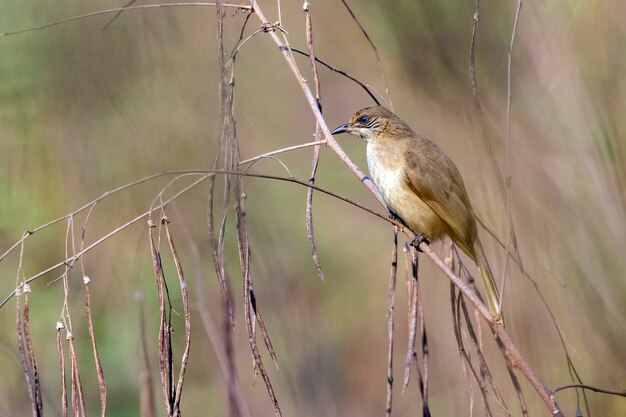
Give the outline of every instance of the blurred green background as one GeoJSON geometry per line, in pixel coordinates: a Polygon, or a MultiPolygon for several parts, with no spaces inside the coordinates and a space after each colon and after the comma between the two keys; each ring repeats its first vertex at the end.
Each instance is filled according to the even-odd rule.
{"type": "MultiPolygon", "coordinates": [[[[524,263],[555,312],[581,376],[588,384],[623,389],[626,382],[626,222],[624,217],[626,198],[626,10],[622,0],[587,1],[551,0],[524,4],[514,49],[512,81],[511,159],[505,167],[507,51],[516,2],[482,2],[476,49],[479,92],[494,151],[504,172],[510,169],[512,209],[524,263]]],[[[127,11],[105,31],[110,14],[0,39],[0,253],[11,245],[27,230],[63,215],[117,186],[160,171],[210,168],[214,159],[218,111],[214,7],[127,11]]],[[[278,354],[280,373],[263,354],[285,416],[367,416],[384,414],[386,370],[386,308],[391,239],[390,225],[320,193],[315,196],[315,225],[326,282],[319,281],[310,260],[304,220],[306,189],[288,184],[250,178],[246,183],[255,291],[278,354]]],[[[508,224],[473,109],[467,69],[474,1],[390,1],[354,0],[349,2],[380,50],[396,112],[417,131],[438,143],[458,163],[476,211],[504,239],[508,224]]],[[[139,416],[140,360],[138,292],[144,294],[153,369],[158,380],[156,348],[158,311],[144,221],[100,245],[83,259],[91,282],[93,314],[109,394],[108,416],[139,416]]],[[[243,158],[312,140],[315,123],[299,87],[268,35],[260,34],[242,46],[235,68],[237,129],[243,158]]],[[[426,261],[420,265],[431,356],[431,408],[434,415],[469,415],[468,391],[452,331],[447,280],[426,261]]],[[[504,303],[512,337],[544,381],[552,387],[570,382],[558,336],[534,289],[515,271],[508,278],[504,303]]],[[[311,2],[317,56],[385,92],[374,54],[340,1],[311,2]]],[[[202,277],[214,321],[221,322],[221,298],[211,263],[206,231],[206,186],[200,186],[167,209],[194,297],[198,294],[194,276],[202,277]]],[[[35,282],[30,300],[33,343],[40,367],[47,415],[60,415],[59,377],[54,330],[63,306],[62,282],[46,286],[59,272],[35,282]]],[[[226,416],[226,384],[198,316],[194,313],[191,355],[181,409],[185,415],[226,416]]],[[[28,415],[30,405],[17,358],[14,300],[0,311],[0,416],[28,415]]],[[[239,379],[246,403],[256,417],[274,415],[262,381],[254,378],[244,322],[233,224],[227,235],[228,261],[237,306],[235,336],[239,379]]],[[[124,2],[0,1],[0,32],[12,31],[99,9],[122,6],[124,2]]],[[[89,243],[146,209],[169,179],[158,179],[103,201],[94,210],[85,235],[89,243]]],[[[97,415],[98,391],[85,324],[81,273],[71,272],[69,302],[88,409],[97,415]]],[[[355,110],[373,103],[358,86],[320,67],[324,113],[331,128],[345,122],[355,110]]],[[[27,277],[63,259],[66,222],[32,236],[25,247],[24,272],[27,277]]],[[[403,396],[399,390],[406,338],[406,291],[400,274],[397,314],[395,416],[415,415],[420,410],[418,387],[413,383],[403,396]]],[[[323,150],[317,183],[375,208],[377,203],[331,151],[323,150]]],[[[306,48],[302,2],[282,2],[283,23],[293,47],[306,48]]],[[[626,399],[590,393],[588,397],[595,416],[626,415],[626,399]]],[[[297,178],[309,178],[311,150],[301,150],[280,157],[297,178]]],[[[0,263],[0,297],[13,290],[19,257],[17,251],[0,263]]],[[[489,347],[489,359],[512,411],[519,412],[499,354],[489,347]]],[[[225,11],[226,49],[234,47],[246,13],[225,11]]],[[[497,277],[504,266],[503,253],[485,231],[480,234],[497,277]]],[[[337,138],[349,154],[365,170],[364,145],[352,137],[337,138]]],[[[252,169],[257,172],[287,175],[278,162],[266,159],[252,169]]],[[[574,415],[576,396],[571,390],[556,396],[567,415],[574,415]]],[[[525,383],[531,415],[547,415],[547,411],[525,383]]],[[[275,1],[259,2],[271,21],[277,18],[275,1]]],[[[247,34],[257,29],[260,21],[252,15],[247,34]]],[[[173,291],[174,307],[182,313],[179,292],[173,291]]],[[[156,405],[162,411],[161,389],[156,386],[156,405]]],[[[308,60],[298,61],[309,80],[308,60]]],[[[85,216],[75,218],[77,237],[85,216]]]]}

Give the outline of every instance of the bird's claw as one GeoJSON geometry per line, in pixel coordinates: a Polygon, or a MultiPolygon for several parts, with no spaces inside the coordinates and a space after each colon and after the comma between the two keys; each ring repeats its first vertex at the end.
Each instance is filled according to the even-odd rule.
{"type": "Polygon", "coordinates": [[[419,234],[410,242],[410,246],[414,246],[417,250],[421,252],[420,248],[419,247],[422,242],[424,242],[428,244],[430,243],[427,237],[423,234],[419,234]]]}

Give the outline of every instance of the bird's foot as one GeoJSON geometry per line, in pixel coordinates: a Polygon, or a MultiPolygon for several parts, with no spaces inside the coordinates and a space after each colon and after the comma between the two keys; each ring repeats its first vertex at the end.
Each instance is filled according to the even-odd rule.
{"type": "Polygon", "coordinates": [[[430,243],[427,237],[423,234],[419,234],[410,242],[410,246],[412,246],[416,248],[417,250],[421,252],[420,248],[419,247],[422,242],[424,242],[428,244],[430,243]]]}
{"type": "Polygon", "coordinates": [[[389,208],[387,208],[388,212],[388,217],[392,220],[396,220],[401,221],[400,217],[392,210],[389,208]]]}

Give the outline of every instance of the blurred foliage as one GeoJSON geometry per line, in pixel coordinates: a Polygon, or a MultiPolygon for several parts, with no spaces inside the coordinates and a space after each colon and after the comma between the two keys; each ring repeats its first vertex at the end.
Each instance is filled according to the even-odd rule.
{"type": "MultiPolygon", "coordinates": [[[[512,209],[525,265],[553,309],[585,383],[623,389],[626,372],[626,259],[622,253],[626,242],[626,53],[625,9],[621,0],[576,1],[553,0],[524,3],[513,53],[510,161],[506,155],[507,54],[516,2],[482,2],[476,44],[478,86],[490,139],[503,172],[511,177],[512,209]]],[[[111,15],[95,17],[0,39],[0,253],[13,244],[24,231],[63,215],[108,190],[159,171],[210,168],[215,157],[217,90],[214,8],[186,8],[128,11],[103,31],[111,15]]],[[[315,225],[326,282],[318,281],[309,254],[304,223],[305,189],[289,184],[252,179],[246,180],[255,290],[279,356],[280,374],[266,361],[286,416],[358,416],[383,414],[386,371],[386,295],[391,236],[388,225],[326,196],[315,195],[315,225]]],[[[507,234],[507,220],[472,107],[468,62],[474,1],[390,1],[354,0],[349,2],[380,50],[396,112],[421,133],[440,144],[461,169],[477,212],[503,239],[507,234]]],[[[149,344],[156,349],[158,311],[144,222],[113,237],[84,258],[86,272],[92,279],[93,314],[109,395],[109,416],[139,415],[140,356],[138,291],[145,294],[149,344]]],[[[243,158],[311,140],[315,123],[299,88],[267,35],[259,34],[243,45],[235,66],[237,127],[243,158]]],[[[467,414],[467,389],[452,332],[446,280],[426,262],[422,262],[422,288],[431,346],[431,406],[435,415],[467,414]]],[[[537,372],[550,387],[570,382],[555,329],[533,288],[510,265],[505,297],[510,332],[537,372]]],[[[385,92],[374,54],[340,2],[311,2],[317,56],[385,92]]],[[[222,321],[220,292],[212,269],[206,231],[206,186],[199,186],[168,209],[194,297],[198,275],[205,284],[214,321],[222,321]],[[194,246],[203,261],[193,261],[194,246]]],[[[31,312],[34,347],[41,369],[46,409],[58,416],[60,397],[54,330],[64,302],[61,282],[45,286],[61,272],[53,273],[34,283],[31,312]]],[[[182,409],[186,415],[226,416],[226,385],[198,317],[194,314],[191,356],[182,409]]],[[[14,302],[0,310],[0,415],[28,415],[30,405],[16,355],[14,302]]],[[[258,415],[274,415],[261,380],[255,381],[243,319],[233,224],[227,235],[230,272],[237,305],[235,335],[240,383],[249,407],[258,415]]],[[[14,31],[57,19],[125,3],[27,0],[14,2],[1,1],[0,32],[14,31]]],[[[170,179],[159,178],[101,202],[90,217],[85,240],[90,242],[144,210],[170,179]]],[[[320,68],[324,111],[331,128],[345,121],[355,110],[371,103],[362,90],[344,78],[320,68]]],[[[84,318],[81,273],[72,270],[69,299],[88,407],[96,415],[99,398],[84,318]]],[[[24,272],[28,277],[63,258],[66,222],[31,237],[25,247],[24,272]]],[[[335,157],[324,149],[317,184],[375,207],[375,201],[335,157]]],[[[304,18],[299,2],[283,2],[283,22],[292,46],[305,49],[304,18]]],[[[626,399],[588,393],[593,415],[625,415],[626,399]]],[[[396,375],[400,375],[405,345],[405,290],[400,279],[397,310],[396,375]]],[[[420,408],[415,383],[403,397],[397,382],[394,415],[413,415],[420,408]]],[[[310,150],[280,156],[296,177],[309,178],[310,150]]],[[[15,287],[17,252],[0,262],[1,298],[15,287]]],[[[225,11],[227,49],[235,44],[246,14],[225,11]]],[[[482,236],[494,269],[501,274],[504,254],[486,233],[482,236]]],[[[363,143],[341,136],[340,142],[359,165],[365,167],[363,143]]],[[[280,164],[268,159],[255,164],[253,171],[286,175],[280,164]]],[[[566,414],[573,415],[577,399],[572,391],[557,395],[566,414]]],[[[529,388],[527,392],[532,415],[547,413],[529,388]]],[[[490,357],[500,381],[507,381],[496,351],[490,357]]],[[[261,1],[265,13],[276,16],[275,2],[261,1]]],[[[246,34],[258,29],[258,20],[252,15],[246,34]]],[[[74,218],[77,237],[85,215],[74,218]]],[[[174,291],[174,308],[181,313],[180,296],[174,291]]],[[[311,79],[307,60],[300,59],[304,74],[311,79]]],[[[515,407],[514,392],[505,392],[510,406],[515,407]]],[[[162,407],[161,390],[156,386],[157,407],[162,407]]],[[[158,371],[154,350],[151,357],[154,372],[158,371]]]]}

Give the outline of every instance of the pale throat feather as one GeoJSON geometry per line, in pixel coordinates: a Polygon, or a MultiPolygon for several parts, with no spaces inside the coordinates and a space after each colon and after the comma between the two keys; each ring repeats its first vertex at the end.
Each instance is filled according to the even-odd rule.
{"type": "Polygon", "coordinates": [[[403,165],[393,156],[386,153],[380,152],[378,144],[371,140],[367,142],[366,152],[367,161],[370,175],[389,206],[395,210],[394,203],[403,194],[402,189],[402,183],[404,180],[404,172],[403,165]],[[384,153],[387,157],[381,157],[384,153]]]}

